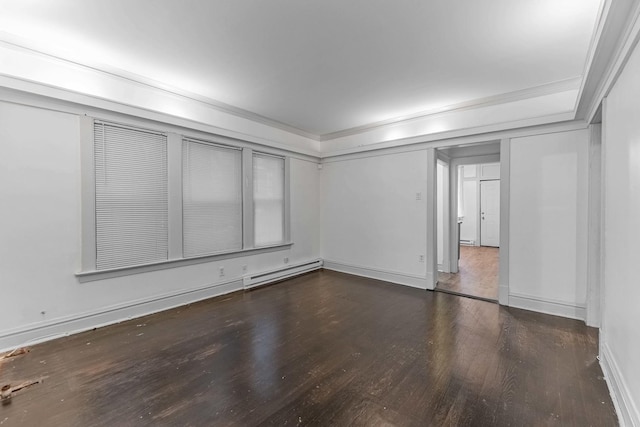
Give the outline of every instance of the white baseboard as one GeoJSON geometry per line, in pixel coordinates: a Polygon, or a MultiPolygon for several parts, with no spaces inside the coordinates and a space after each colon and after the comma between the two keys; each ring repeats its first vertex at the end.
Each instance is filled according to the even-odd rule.
{"type": "Polygon", "coordinates": [[[640,427],[640,413],[633,400],[617,363],[610,349],[604,340],[604,336],[601,336],[600,349],[600,363],[607,385],[618,416],[618,420],[621,427],[640,427]]]}
{"type": "Polygon", "coordinates": [[[73,334],[151,314],[243,289],[242,279],[236,279],[230,281],[206,285],[199,288],[175,292],[149,298],[132,301],[100,309],[92,312],[88,312],[35,324],[4,332],[0,336],[0,351],[7,351],[22,346],[31,345],[73,334]]]}
{"type": "Polygon", "coordinates": [[[518,308],[564,317],[585,321],[586,317],[586,309],[584,305],[573,304],[562,301],[552,300],[524,294],[511,293],[509,294],[508,305],[511,307],[518,308]]]}
{"type": "Polygon", "coordinates": [[[371,268],[353,265],[336,261],[326,260],[324,260],[323,268],[330,270],[381,280],[390,282],[421,289],[427,289],[427,278],[415,275],[410,275],[402,273],[371,268]]]}

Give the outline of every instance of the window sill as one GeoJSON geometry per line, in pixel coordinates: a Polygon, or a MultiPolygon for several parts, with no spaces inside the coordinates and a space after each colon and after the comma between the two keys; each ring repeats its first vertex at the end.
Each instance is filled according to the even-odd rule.
{"type": "Polygon", "coordinates": [[[148,264],[136,265],[110,269],[86,271],[82,271],[75,274],[81,283],[113,278],[154,271],[216,261],[252,255],[277,251],[289,248],[293,245],[293,241],[279,244],[230,252],[206,255],[188,258],[184,258],[169,260],[148,264]]]}

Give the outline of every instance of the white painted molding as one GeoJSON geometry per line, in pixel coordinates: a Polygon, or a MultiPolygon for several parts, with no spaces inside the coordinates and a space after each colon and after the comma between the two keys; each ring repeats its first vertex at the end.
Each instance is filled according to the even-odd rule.
{"type": "MultiPolygon", "coordinates": [[[[80,69],[91,74],[99,73],[127,81],[139,86],[145,86],[177,96],[204,104],[222,113],[228,114],[254,122],[259,123],[307,138],[319,141],[319,136],[287,124],[219,101],[208,97],[191,92],[103,63],[89,62],[84,57],[80,60],[75,60],[63,57],[62,54],[51,51],[29,40],[0,30],[0,44],[8,48],[28,53],[33,56],[45,58],[49,61],[54,61],[69,67],[80,69]]],[[[566,81],[565,86],[569,85],[571,81],[566,81]]]]}
{"type": "Polygon", "coordinates": [[[478,143],[483,143],[500,140],[506,138],[513,138],[584,129],[588,128],[588,124],[582,120],[576,120],[566,117],[550,123],[529,123],[511,127],[497,128],[472,129],[468,132],[464,131],[418,136],[345,149],[325,150],[320,155],[323,163],[345,159],[352,159],[383,155],[390,153],[394,153],[414,151],[431,147],[441,148],[478,143]]]}
{"type": "MultiPolygon", "coordinates": [[[[283,149],[288,146],[293,150],[312,155],[326,147],[329,153],[338,148],[348,148],[353,143],[348,136],[325,138],[325,144],[337,142],[338,146],[320,144],[320,137],[265,117],[117,69],[110,69],[104,64],[81,64],[32,46],[25,45],[26,41],[18,40],[0,32],[0,60],[5,66],[0,74],[0,86],[83,105],[141,117],[161,114],[156,120],[169,123],[191,121],[187,127],[208,126],[210,132],[283,149]]],[[[407,144],[406,137],[417,136],[439,139],[569,120],[575,117],[574,105],[581,79],[576,78],[447,107],[408,118],[393,119],[392,123],[367,125],[367,129],[361,129],[355,135],[360,142],[356,145],[367,149],[380,143],[407,144]]]]}
{"type": "MultiPolygon", "coordinates": [[[[623,28],[623,32],[619,39],[610,41],[600,49],[608,51],[614,50],[613,55],[601,77],[595,90],[593,96],[588,102],[588,106],[586,110],[586,121],[590,123],[593,122],[600,108],[602,100],[606,97],[618,78],[635,47],[640,39],[640,1],[636,0],[631,0],[631,9],[626,13],[617,15],[615,18],[617,22],[611,22],[611,18],[607,17],[610,22],[605,23],[605,25],[622,27],[626,23],[622,21],[627,20],[628,25],[623,28]]],[[[612,2],[611,6],[607,11],[607,15],[612,15],[612,7],[620,7],[626,2],[612,2]]],[[[581,106],[578,106],[577,114],[581,114],[581,106]]]]}
{"type": "MultiPolygon", "coordinates": [[[[69,52],[56,51],[10,33],[0,31],[0,48],[17,52],[23,58],[23,62],[41,62],[88,76],[93,80],[109,80],[118,84],[146,90],[150,89],[168,94],[175,98],[181,98],[192,103],[198,103],[222,114],[260,124],[315,141],[326,141],[342,138],[346,136],[362,134],[378,128],[393,127],[444,113],[452,113],[495,106],[572,91],[579,92],[582,82],[582,76],[577,76],[563,80],[542,85],[454,104],[434,109],[342,130],[322,135],[317,135],[276,120],[191,92],[103,63],[90,62],[85,58],[71,58],[69,52]]],[[[21,77],[15,73],[4,76],[21,77]]],[[[68,91],[69,87],[56,87],[68,91]]]]}
{"type": "Polygon", "coordinates": [[[569,302],[556,300],[518,293],[510,292],[508,302],[508,306],[553,315],[580,320],[584,321],[586,316],[586,310],[584,305],[580,305],[569,302]]]}
{"type": "Polygon", "coordinates": [[[607,383],[612,400],[618,416],[618,420],[621,427],[636,427],[640,426],[640,413],[633,400],[628,387],[610,348],[607,344],[604,336],[600,336],[600,365],[603,371],[605,379],[607,383]]]}
{"type": "Polygon", "coordinates": [[[426,203],[426,255],[425,259],[426,265],[426,279],[427,289],[432,290],[436,287],[438,277],[437,258],[437,160],[436,151],[433,147],[426,150],[427,159],[426,170],[426,195],[425,199],[426,203]]]}
{"type": "Polygon", "coordinates": [[[82,116],[90,116],[103,121],[118,123],[134,127],[143,127],[163,132],[180,134],[187,138],[211,140],[222,143],[246,146],[264,151],[266,147],[275,154],[281,154],[304,160],[317,161],[320,157],[319,151],[264,138],[215,126],[210,123],[150,110],[60,89],[51,88],[39,83],[27,82],[0,74],[0,102],[5,102],[82,116]]]}
{"type": "Polygon", "coordinates": [[[588,77],[597,58],[597,51],[599,43],[603,40],[602,37],[603,32],[611,6],[612,0],[601,0],[600,6],[596,20],[595,27],[592,36],[587,54],[587,58],[584,65],[582,76],[585,76],[581,82],[575,108],[577,114],[580,102],[587,91],[587,83],[588,77]]]}
{"type": "Polygon", "coordinates": [[[337,261],[329,260],[323,260],[323,268],[329,270],[341,272],[350,274],[379,280],[427,290],[427,281],[425,277],[416,275],[411,275],[403,273],[360,266],[350,264],[337,261]]]}
{"type": "Polygon", "coordinates": [[[574,106],[577,95],[577,90],[541,96],[524,100],[466,110],[446,112],[411,120],[405,123],[376,128],[363,133],[325,141],[322,142],[321,149],[323,156],[335,155],[408,144],[419,142],[439,140],[465,136],[469,136],[519,128],[574,120],[575,116],[574,106]]]}
{"type": "Polygon", "coordinates": [[[242,279],[235,280],[205,285],[201,287],[137,300],[102,308],[96,311],[81,313],[44,322],[29,325],[5,332],[0,337],[0,352],[10,350],[20,346],[31,345],[109,325],[159,312],[243,289],[242,279]]]}
{"type": "Polygon", "coordinates": [[[509,102],[524,100],[565,91],[574,90],[580,87],[582,80],[581,75],[571,78],[520,90],[477,99],[450,105],[431,110],[416,113],[400,117],[393,118],[381,121],[325,134],[319,136],[319,141],[326,141],[353,135],[364,133],[373,129],[391,125],[397,125],[415,120],[423,119],[440,113],[449,112],[461,111],[484,107],[493,106],[509,102]]]}
{"type": "Polygon", "coordinates": [[[602,125],[596,124],[590,126],[589,146],[588,216],[587,249],[587,305],[586,322],[588,326],[601,327],[601,294],[603,262],[601,243],[602,241],[603,201],[602,194],[603,189],[602,182],[602,125]]]}
{"type": "Polygon", "coordinates": [[[511,143],[510,139],[502,139],[500,145],[500,237],[499,260],[499,280],[498,299],[500,305],[509,305],[509,259],[510,237],[510,169],[510,153],[511,143]]]}
{"type": "Polygon", "coordinates": [[[262,253],[281,251],[289,248],[295,243],[291,242],[283,243],[270,246],[243,249],[230,252],[197,256],[186,258],[172,259],[146,264],[135,265],[102,270],[82,271],[75,274],[81,284],[82,283],[144,273],[154,271],[174,268],[235,258],[262,253]]]}

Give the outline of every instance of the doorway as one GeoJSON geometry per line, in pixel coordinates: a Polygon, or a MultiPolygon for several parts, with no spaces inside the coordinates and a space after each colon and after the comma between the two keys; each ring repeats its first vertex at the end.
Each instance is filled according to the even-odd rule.
{"type": "MultiPolygon", "coordinates": [[[[437,200],[445,204],[449,209],[449,228],[438,221],[437,234],[440,242],[442,238],[450,241],[449,253],[438,254],[438,277],[435,290],[494,302],[498,302],[499,286],[500,207],[500,144],[487,144],[483,147],[485,151],[494,150],[496,154],[469,155],[470,151],[460,147],[450,148],[439,156],[439,161],[445,162],[449,170],[448,191],[438,195],[437,200]]],[[[440,183],[436,186],[438,191],[447,186],[440,183]]],[[[438,244],[438,252],[445,245],[438,244]]],[[[472,148],[477,152],[480,148],[476,146],[472,148]]],[[[444,210],[438,207],[438,215],[444,210]]],[[[443,176],[439,172],[438,179],[443,176]]]]}

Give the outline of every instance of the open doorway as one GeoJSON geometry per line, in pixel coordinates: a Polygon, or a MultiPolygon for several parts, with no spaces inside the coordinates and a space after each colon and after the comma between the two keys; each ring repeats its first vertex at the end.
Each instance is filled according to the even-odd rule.
{"type": "Polygon", "coordinates": [[[500,202],[500,144],[496,142],[466,147],[453,147],[442,149],[438,159],[437,211],[438,259],[438,280],[435,290],[449,293],[497,302],[499,291],[500,202]]]}

